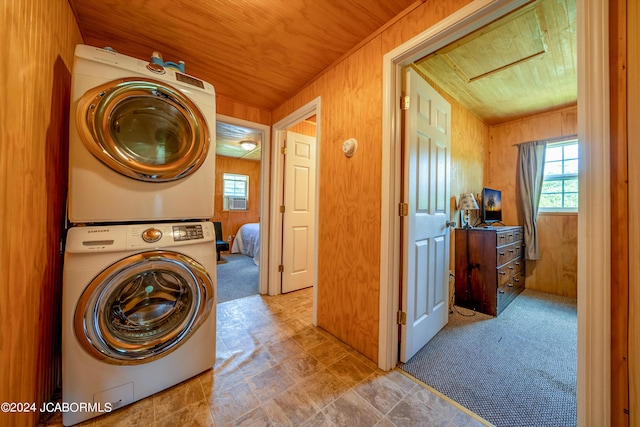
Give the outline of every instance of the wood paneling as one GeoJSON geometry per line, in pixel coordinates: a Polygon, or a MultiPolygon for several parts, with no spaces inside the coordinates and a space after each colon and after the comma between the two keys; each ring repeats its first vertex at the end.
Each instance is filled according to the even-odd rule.
{"type": "Polygon", "coordinates": [[[377,84],[381,79],[381,66],[370,67],[371,60],[380,56],[380,40],[375,39],[341,63],[322,82],[322,104],[319,177],[320,185],[319,196],[318,319],[317,323],[373,360],[377,359],[379,291],[379,277],[380,193],[381,189],[380,174],[381,155],[380,142],[381,128],[380,111],[371,112],[372,105],[381,105],[382,95],[377,84]],[[349,138],[359,140],[358,152],[348,159],[342,152],[342,142],[349,138]],[[359,99],[367,102],[351,102],[359,99]]]}
{"type": "MultiPolygon", "coordinates": [[[[503,204],[503,222],[508,225],[523,224],[523,219],[517,189],[517,172],[518,150],[516,144],[528,141],[572,135],[577,133],[577,107],[574,106],[496,125],[490,127],[490,139],[489,153],[485,167],[485,186],[502,190],[503,204]]],[[[540,235],[541,260],[535,262],[527,261],[527,288],[566,296],[577,297],[577,218],[576,214],[564,215],[548,215],[540,214],[538,223],[540,235]]]]}
{"type": "Polygon", "coordinates": [[[321,97],[319,156],[319,212],[318,299],[318,324],[375,362],[378,356],[378,333],[380,286],[380,219],[382,119],[382,58],[385,53],[441,20],[469,2],[464,0],[442,2],[425,2],[399,20],[309,84],[295,96],[273,111],[273,121],[277,122],[317,97],[321,97]],[[358,152],[351,158],[345,158],[341,148],[342,141],[355,137],[359,143],[358,152]]]}
{"type": "MultiPolygon", "coordinates": [[[[617,56],[611,75],[619,84],[612,86],[612,115],[612,162],[612,185],[612,199],[617,204],[612,205],[612,218],[624,221],[612,230],[612,310],[615,314],[612,319],[613,337],[612,361],[614,365],[612,381],[619,380],[613,388],[612,409],[613,421],[624,420],[634,427],[640,425],[640,272],[636,264],[640,258],[640,223],[638,215],[640,211],[640,169],[629,162],[628,175],[628,189],[624,184],[624,175],[619,171],[614,171],[615,167],[624,168],[629,159],[640,159],[640,61],[640,29],[638,25],[640,18],[640,4],[636,1],[614,0],[616,14],[610,14],[617,23],[612,41],[617,47],[612,46],[612,52],[621,55],[626,49],[626,57],[617,56]],[[615,250],[626,248],[628,257],[615,258],[615,250]],[[628,383],[624,382],[626,372],[623,368],[625,360],[628,360],[628,383]],[[628,359],[624,352],[624,339],[628,339],[628,359]],[[622,316],[628,303],[627,320],[622,316]],[[630,261],[636,266],[631,269],[630,261]],[[625,329],[625,319],[628,323],[625,329]]],[[[611,425],[626,425],[621,423],[611,425]]]]}
{"type": "Polygon", "coordinates": [[[225,96],[216,93],[216,113],[256,123],[267,125],[271,125],[271,114],[268,110],[246,104],[225,96]]]}
{"type": "MultiPolygon", "coordinates": [[[[29,0],[6,2],[0,10],[0,44],[7,49],[2,51],[4,64],[0,69],[0,139],[0,219],[4,230],[0,245],[0,393],[0,401],[40,403],[50,398],[59,381],[61,280],[62,265],[59,250],[62,233],[67,174],[68,119],[71,73],[74,46],[82,41],[72,12],[66,0],[29,0]]],[[[37,424],[38,413],[11,414],[1,413],[0,425],[32,426],[37,424]]]]}
{"type": "Polygon", "coordinates": [[[578,247],[577,224],[578,218],[577,214],[569,215],[544,214],[539,214],[537,223],[538,227],[540,247],[540,261],[527,261],[527,288],[558,295],[577,298],[577,253],[578,247]]]}
{"type": "Polygon", "coordinates": [[[85,38],[88,43],[99,47],[110,46],[122,53],[144,59],[150,58],[153,51],[159,51],[166,61],[185,61],[187,73],[211,82],[220,94],[254,105],[269,109],[275,107],[291,96],[307,82],[407,7],[414,4],[416,0],[350,0],[323,2],[308,0],[263,0],[243,1],[211,0],[161,0],[132,2],[127,0],[72,0],[85,38]]]}
{"type": "Polygon", "coordinates": [[[261,163],[257,161],[238,159],[221,156],[216,156],[216,176],[214,202],[214,214],[213,221],[220,221],[222,224],[223,238],[226,240],[229,235],[235,236],[240,226],[246,223],[255,223],[260,221],[260,203],[261,197],[260,188],[260,179],[261,163]],[[232,173],[245,175],[249,176],[249,192],[248,209],[245,211],[237,210],[229,211],[223,211],[222,195],[223,173],[232,173]]]}

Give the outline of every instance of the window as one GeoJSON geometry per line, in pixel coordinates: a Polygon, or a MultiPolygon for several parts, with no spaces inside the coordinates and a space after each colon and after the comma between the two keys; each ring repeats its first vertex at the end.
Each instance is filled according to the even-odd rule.
{"type": "Polygon", "coordinates": [[[545,154],[544,179],[540,204],[540,211],[545,212],[577,212],[578,208],[578,165],[579,153],[577,140],[572,140],[547,145],[545,154]]]}
{"type": "Polygon", "coordinates": [[[245,210],[248,202],[249,190],[249,176],[237,174],[223,173],[223,210],[245,210]]]}

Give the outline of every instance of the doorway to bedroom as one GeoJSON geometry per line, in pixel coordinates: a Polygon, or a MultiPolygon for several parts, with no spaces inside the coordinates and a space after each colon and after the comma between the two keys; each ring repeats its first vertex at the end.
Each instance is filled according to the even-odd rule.
{"type": "Polygon", "coordinates": [[[216,181],[214,197],[214,215],[212,219],[215,225],[218,254],[217,273],[217,302],[221,303],[267,292],[267,269],[261,269],[260,265],[268,265],[268,249],[261,250],[261,245],[268,241],[263,230],[268,230],[264,224],[268,224],[268,201],[262,199],[268,197],[268,168],[264,164],[268,164],[270,141],[269,126],[221,115],[218,115],[216,125],[216,181]]]}
{"type": "Polygon", "coordinates": [[[316,177],[318,166],[318,153],[321,142],[321,99],[319,96],[273,125],[274,145],[271,161],[272,172],[271,185],[271,216],[269,253],[273,254],[269,263],[269,295],[275,295],[296,291],[305,294],[310,294],[312,298],[312,324],[317,325],[317,273],[318,239],[317,214],[319,181],[316,177]]]}

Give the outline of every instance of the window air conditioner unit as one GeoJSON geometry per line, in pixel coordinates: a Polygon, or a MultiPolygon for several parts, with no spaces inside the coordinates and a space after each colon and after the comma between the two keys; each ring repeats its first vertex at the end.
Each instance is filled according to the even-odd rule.
{"type": "Polygon", "coordinates": [[[243,198],[229,197],[229,210],[246,210],[247,208],[247,203],[245,198],[243,198]]]}

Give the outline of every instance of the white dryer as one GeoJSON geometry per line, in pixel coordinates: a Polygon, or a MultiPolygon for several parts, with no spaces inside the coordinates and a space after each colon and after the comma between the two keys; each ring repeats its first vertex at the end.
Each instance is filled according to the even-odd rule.
{"type": "Polygon", "coordinates": [[[216,357],[216,288],[215,284],[216,258],[215,234],[212,222],[182,222],[172,223],[75,227],[69,230],[66,244],[63,276],[62,339],[62,403],[70,408],[63,414],[63,425],[72,425],[129,404],[163,390],[213,367],[216,357]]]}
{"type": "Polygon", "coordinates": [[[216,101],[214,87],[207,82],[151,62],[126,56],[107,49],[78,45],[75,50],[72,83],[69,144],[69,197],[68,214],[70,222],[75,224],[196,219],[210,219],[213,215],[216,101]]]}

